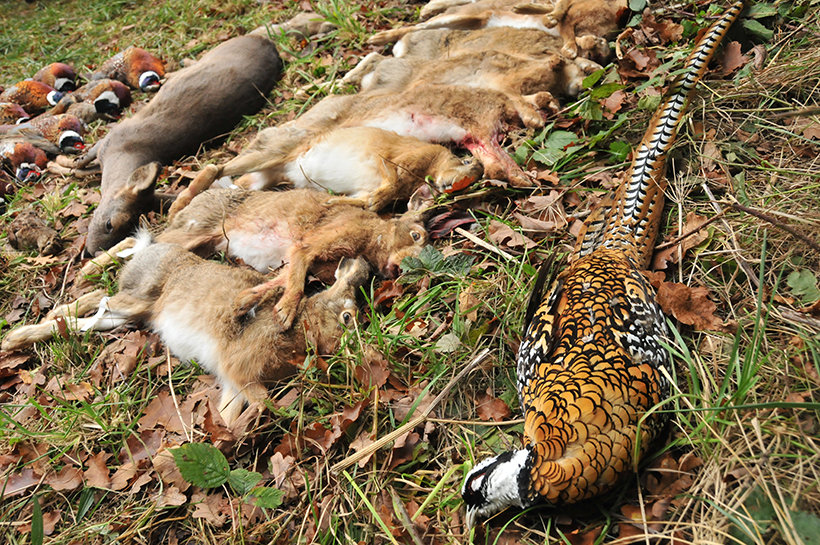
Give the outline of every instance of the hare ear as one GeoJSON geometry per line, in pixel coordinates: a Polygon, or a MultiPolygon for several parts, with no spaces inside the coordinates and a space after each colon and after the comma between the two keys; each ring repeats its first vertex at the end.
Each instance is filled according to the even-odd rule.
{"type": "Polygon", "coordinates": [[[363,285],[366,282],[370,272],[370,266],[363,257],[353,258],[344,257],[340,262],[335,273],[336,282],[333,287],[345,284],[355,286],[363,285]]]}
{"type": "Polygon", "coordinates": [[[153,190],[160,171],[160,166],[158,162],[153,162],[139,167],[131,174],[126,187],[135,195],[139,195],[153,190]]]}

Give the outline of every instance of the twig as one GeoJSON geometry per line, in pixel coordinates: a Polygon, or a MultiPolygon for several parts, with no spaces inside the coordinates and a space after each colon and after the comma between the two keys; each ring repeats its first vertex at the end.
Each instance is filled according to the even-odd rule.
{"type": "MultiPolygon", "coordinates": [[[[746,275],[749,280],[754,286],[755,290],[759,288],[759,279],[751,267],[741,255],[734,232],[729,224],[723,219],[723,223],[732,240],[734,246],[733,251],[737,262],[746,275]]],[[[706,183],[702,183],[702,188],[709,198],[712,206],[718,214],[723,213],[723,210],[715,198],[713,193],[706,183]]]]}
{"type": "Polygon", "coordinates": [[[730,203],[730,207],[761,219],[779,228],[784,230],[804,242],[817,252],[820,253],[820,246],[815,242],[806,236],[800,233],[793,228],[766,214],[751,208],[735,203],[730,203]]]}
{"type": "Polygon", "coordinates": [[[453,230],[476,244],[486,249],[497,253],[508,260],[513,260],[516,258],[508,253],[492,245],[472,234],[460,227],[457,227],[453,230]]]}
{"type": "Polygon", "coordinates": [[[432,402],[420,415],[387,435],[379,439],[367,447],[363,449],[335,464],[330,469],[331,473],[336,474],[362,459],[370,455],[426,421],[429,415],[432,411],[458,382],[468,373],[485,359],[489,354],[490,350],[485,348],[467,364],[463,370],[455,377],[451,380],[432,402]]]}
{"type": "Polygon", "coordinates": [[[655,247],[655,250],[662,250],[671,247],[694,234],[698,232],[702,229],[725,215],[727,209],[725,209],[710,218],[705,222],[697,227],[687,232],[671,241],[662,244],[655,247]]]}

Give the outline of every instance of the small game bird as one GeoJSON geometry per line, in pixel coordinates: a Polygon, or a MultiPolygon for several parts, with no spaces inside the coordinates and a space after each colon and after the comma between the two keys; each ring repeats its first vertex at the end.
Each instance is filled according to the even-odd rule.
{"type": "Polygon", "coordinates": [[[16,179],[24,183],[31,182],[39,177],[47,165],[48,160],[44,151],[25,140],[14,138],[0,139],[0,162],[10,170],[16,179]]]}
{"type": "Polygon", "coordinates": [[[27,112],[18,104],[11,102],[0,102],[0,125],[10,124],[14,124],[30,118],[27,112]]]}
{"type": "Polygon", "coordinates": [[[39,116],[29,121],[12,126],[6,131],[9,136],[17,136],[28,139],[31,143],[47,152],[55,155],[60,153],[69,154],[78,153],[84,149],[84,142],[83,135],[87,129],[84,122],[72,114],[60,114],[52,116],[39,116]]]}
{"type": "Polygon", "coordinates": [[[128,108],[132,102],[131,90],[124,84],[114,79],[100,79],[92,81],[73,92],[63,97],[57,105],[46,113],[50,115],[56,115],[66,113],[74,115],[88,124],[96,119],[115,120],[121,117],[123,109],[128,108]]]}
{"type": "Polygon", "coordinates": [[[607,491],[641,459],[666,422],[664,414],[651,410],[667,399],[671,385],[662,370],[671,372],[671,359],[662,344],[669,332],[652,288],[642,274],[651,257],[664,205],[665,159],[688,101],[724,35],[743,9],[743,1],[737,2],[709,28],[687,59],[682,73],[675,79],[635,153],[629,176],[616,192],[592,214],[578,238],[570,266],[554,278],[550,291],[544,292],[551,267],[547,262],[538,275],[526,314],[525,333],[519,349],[517,366],[519,399],[524,413],[524,449],[507,452],[480,462],[468,474],[462,489],[468,526],[509,506],[524,508],[540,502],[557,505],[580,501],[607,491]]]}
{"type": "Polygon", "coordinates": [[[138,89],[144,92],[157,92],[160,87],[160,79],[165,76],[164,64],[161,60],[155,57],[145,50],[134,46],[131,46],[104,62],[97,72],[91,75],[92,80],[106,78],[115,79],[128,85],[133,89],[138,89]]]}
{"type": "Polygon", "coordinates": [[[10,102],[18,104],[27,112],[32,115],[36,115],[57,104],[64,95],[52,87],[40,82],[30,80],[20,82],[8,88],[0,94],[0,102],[10,102]]]}
{"type": "Polygon", "coordinates": [[[32,78],[32,80],[46,84],[63,93],[72,92],[76,87],[75,81],[76,79],[76,74],[73,68],[65,63],[55,62],[39,70],[32,78]]]}

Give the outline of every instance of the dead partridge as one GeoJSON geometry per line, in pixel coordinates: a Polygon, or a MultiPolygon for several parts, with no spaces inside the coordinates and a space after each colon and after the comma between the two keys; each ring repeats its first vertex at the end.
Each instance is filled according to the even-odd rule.
{"type": "Polygon", "coordinates": [[[0,125],[13,124],[26,120],[30,118],[29,114],[18,104],[11,102],[0,102],[0,125]]]}
{"type": "Polygon", "coordinates": [[[27,209],[19,213],[6,229],[9,243],[15,248],[21,250],[31,250],[35,249],[42,255],[56,255],[62,248],[62,241],[56,230],[51,227],[33,210],[27,209]]]}
{"type": "MultiPolygon", "coordinates": [[[[25,137],[31,137],[30,141],[36,145],[43,147],[33,138],[42,137],[58,149],[57,153],[72,154],[78,153],[85,148],[83,136],[86,130],[86,125],[82,120],[72,114],[61,114],[52,116],[41,116],[15,126],[8,131],[8,135],[19,135],[25,137]]],[[[54,149],[44,149],[48,152],[54,153],[54,149]]]]}

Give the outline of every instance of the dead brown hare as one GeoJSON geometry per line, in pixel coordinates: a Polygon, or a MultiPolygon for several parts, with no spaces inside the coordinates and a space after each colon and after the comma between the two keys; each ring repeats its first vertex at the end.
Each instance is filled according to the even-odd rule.
{"type": "Polygon", "coordinates": [[[289,329],[282,327],[274,306],[283,290],[270,290],[249,309],[237,317],[233,306],[239,294],[266,281],[261,273],[204,260],[178,245],[165,243],[146,244],[143,237],[135,256],[121,271],[119,293],[100,302],[99,292],[56,310],[41,324],[18,328],[7,335],[2,344],[2,350],[16,350],[50,338],[59,328],[56,318],[62,315],[72,330],[107,330],[132,321],[145,322],[162,340],[172,353],[181,360],[193,360],[217,377],[222,389],[219,411],[226,422],[231,425],[239,415],[245,402],[262,402],[267,396],[266,384],[286,378],[297,371],[294,363],[303,359],[308,348],[307,331],[317,353],[328,354],[335,351],[345,327],[353,327],[356,314],[356,293],[369,277],[369,267],[364,259],[342,259],[336,273],[336,282],[328,289],[298,302],[294,318],[295,326],[289,329]],[[102,310],[95,317],[77,319],[76,315],[87,310],[93,296],[102,310]]]}

